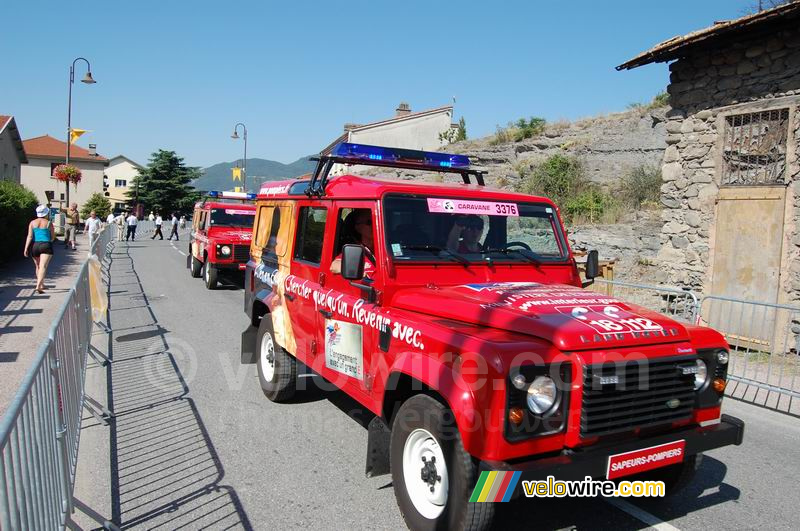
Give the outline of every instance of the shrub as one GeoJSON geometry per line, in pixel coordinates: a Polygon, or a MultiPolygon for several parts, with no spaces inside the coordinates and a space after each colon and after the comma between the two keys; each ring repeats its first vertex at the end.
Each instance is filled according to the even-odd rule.
{"type": "Polygon", "coordinates": [[[111,211],[111,204],[108,198],[107,198],[100,193],[94,193],[86,202],[80,210],[81,218],[86,220],[89,216],[91,211],[95,211],[98,218],[105,220],[108,215],[111,211]]]}
{"type": "Polygon", "coordinates": [[[519,119],[515,124],[514,141],[518,142],[522,140],[536,136],[542,133],[546,124],[546,120],[544,118],[536,117],[532,117],[527,121],[523,118],[519,119]]]}
{"type": "Polygon", "coordinates": [[[635,168],[622,178],[622,183],[621,196],[628,205],[634,209],[639,209],[648,204],[658,203],[660,196],[660,190],[662,183],[662,177],[660,168],[642,165],[635,168]]]}
{"type": "Polygon", "coordinates": [[[651,101],[647,103],[636,102],[628,104],[626,108],[633,110],[638,110],[643,112],[669,105],[670,97],[666,91],[661,91],[653,97],[651,101]]]}
{"type": "Polygon", "coordinates": [[[577,158],[556,153],[544,161],[525,168],[519,164],[514,168],[521,176],[519,191],[524,193],[548,197],[561,207],[565,220],[570,223],[608,223],[616,221],[621,212],[618,201],[610,194],[586,178],[582,166],[577,158]]]}
{"type": "Polygon", "coordinates": [[[35,216],[35,211],[38,201],[34,193],[22,186],[12,181],[1,180],[0,185],[0,225],[3,229],[0,233],[0,247],[7,252],[0,253],[0,262],[8,261],[12,257],[18,257],[22,255],[28,224],[35,216]]]}

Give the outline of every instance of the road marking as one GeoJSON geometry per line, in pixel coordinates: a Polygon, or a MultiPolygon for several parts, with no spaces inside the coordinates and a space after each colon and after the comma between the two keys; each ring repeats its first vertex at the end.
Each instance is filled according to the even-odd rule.
{"type": "Polygon", "coordinates": [[[606,502],[650,526],[658,531],[681,531],[676,527],[663,521],[659,518],[649,513],[625,500],[618,498],[604,498],[606,502]]]}
{"type": "Polygon", "coordinates": [[[178,250],[179,253],[184,256],[187,256],[186,253],[185,253],[182,251],[178,250]]]}

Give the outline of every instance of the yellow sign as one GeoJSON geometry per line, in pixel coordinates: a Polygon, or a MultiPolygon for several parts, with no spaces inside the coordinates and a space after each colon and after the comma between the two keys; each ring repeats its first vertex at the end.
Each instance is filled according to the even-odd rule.
{"type": "Polygon", "coordinates": [[[235,187],[234,188],[234,192],[241,192],[243,191],[242,187],[237,187],[239,186],[235,187]]]}
{"type": "Polygon", "coordinates": [[[232,168],[232,179],[235,180],[241,180],[241,167],[236,167],[232,168]]]}
{"type": "Polygon", "coordinates": [[[70,131],[70,144],[74,144],[80,136],[81,136],[87,132],[89,131],[87,130],[79,129],[75,128],[71,128],[70,131]]]}

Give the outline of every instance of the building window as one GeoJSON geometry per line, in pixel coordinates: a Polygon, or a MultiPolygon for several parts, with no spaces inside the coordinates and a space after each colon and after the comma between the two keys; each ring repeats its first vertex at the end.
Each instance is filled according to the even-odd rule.
{"type": "Polygon", "coordinates": [[[726,117],[723,151],[722,185],[735,186],[770,185],[784,184],[789,115],[789,109],[781,109],[735,115],[726,117]]]}
{"type": "Polygon", "coordinates": [[[123,179],[115,179],[115,187],[119,188],[126,187],[127,185],[127,181],[123,179]]]}

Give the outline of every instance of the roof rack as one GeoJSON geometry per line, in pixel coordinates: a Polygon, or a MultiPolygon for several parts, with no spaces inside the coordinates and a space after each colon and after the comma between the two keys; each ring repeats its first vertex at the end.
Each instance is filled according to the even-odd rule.
{"type": "Polygon", "coordinates": [[[309,159],[317,162],[316,168],[309,182],[305,192],[308,197],[315,196],[320,197],[324,195],[330,172],[334,164],[362,165],[371,166],[421,170],[460,174],[465,185],[471,183],[470,176],[474,176],[477,185],[484,186],[484,175],[488,172],[471,167],[469,158],[463,155],[366,145],[342,142],[333,148],[330,154],[309,159]]]}

